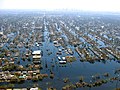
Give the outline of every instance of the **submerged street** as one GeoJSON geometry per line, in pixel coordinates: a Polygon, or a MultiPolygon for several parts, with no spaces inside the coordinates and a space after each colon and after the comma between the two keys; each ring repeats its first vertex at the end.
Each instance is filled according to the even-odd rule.
{"type": "Polygon", "coordinates": [[[118,90],[115,88],[120,88],[120,47],[119,49],[120,43],[120,20],[119,15],[112,15],[92,14],[90,13],[89,15],[82,13],[77,13],[72,14],[66,13],[60,13],[54,12],[54,14],[49,12],[42,13],[34,12],[24,13],[20,13],[0,14],[0,28],[1,26],[0,33],[0,88],[4,88],[8,87],[13,88],[26,88],[39,87],[40,90],[74,90],[72,89],[81,90],[118,90]],[[41,51],[39,57],[33,55],[33,51],[41,51]]]}

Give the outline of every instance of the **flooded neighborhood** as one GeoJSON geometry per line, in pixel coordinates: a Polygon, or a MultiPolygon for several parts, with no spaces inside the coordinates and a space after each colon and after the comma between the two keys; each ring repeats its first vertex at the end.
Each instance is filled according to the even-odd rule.
{"type": "Polygon", "coordinates": [[[104,14],[100,13],[88,12],[59,12],[55,11],[55,12],[44,11],[38,12],[40,11],[32,11],[24,12],[24,11],[2,12],[1,10],[0,15],[0,90],[4,90],[6,89],[13,90],[11,89],[20,90],[79,90],[120,90],[120,14],[114,14],[106,13],[104,14]]]}

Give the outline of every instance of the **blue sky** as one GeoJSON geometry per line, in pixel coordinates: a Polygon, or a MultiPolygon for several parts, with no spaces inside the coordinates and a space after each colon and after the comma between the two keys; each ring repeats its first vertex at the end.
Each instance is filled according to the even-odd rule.
{"type": "Polygon", "coordinates": [[[45,9],[49,10],[58,9],[72,9],[83,10],[98,11],[119,11],[120,13],[120,0],[0,0],[0,9],[45,9]]]}

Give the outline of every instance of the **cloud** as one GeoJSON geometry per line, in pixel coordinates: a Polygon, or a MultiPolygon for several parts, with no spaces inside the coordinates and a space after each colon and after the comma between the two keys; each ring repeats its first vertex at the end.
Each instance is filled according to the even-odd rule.
{"type": "Polygon", "coordinates": [[[0,8],[5,9],[74,9],[85,10],[100,11],[120,11],[120,4],[119,6],[120,0],[0,0],[0,8]]]}

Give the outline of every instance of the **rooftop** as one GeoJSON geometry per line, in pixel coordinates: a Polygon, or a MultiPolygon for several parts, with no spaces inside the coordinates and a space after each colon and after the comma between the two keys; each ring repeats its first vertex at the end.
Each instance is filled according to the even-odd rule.
{"type": "Polygon", "coordinates": [[[32,54],[41,54],[41,50],[35,50],[37,51],[33,51],[32,54]]]}

